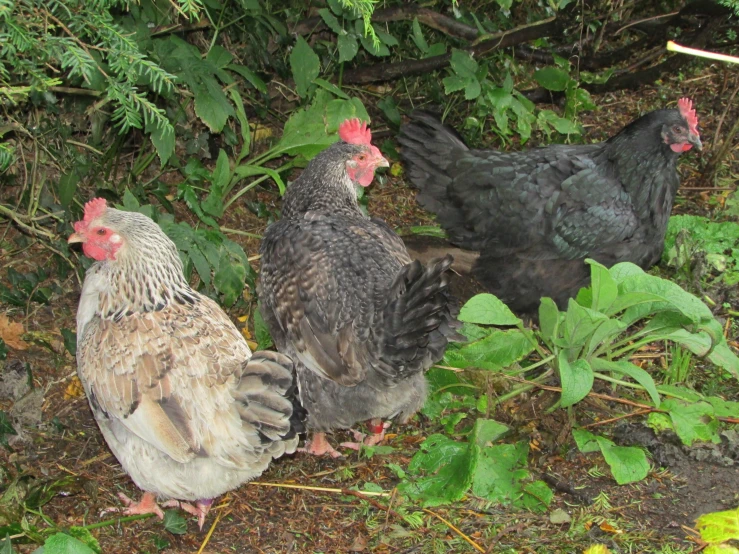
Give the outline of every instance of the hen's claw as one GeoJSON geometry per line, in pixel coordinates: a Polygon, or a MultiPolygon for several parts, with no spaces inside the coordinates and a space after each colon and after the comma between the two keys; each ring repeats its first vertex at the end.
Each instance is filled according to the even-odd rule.
{"type": "Polygon", "coordinates": [[[325,433],[314,433],[311,439],[306,442],[306,446],[302,448],[298,448],[298,452],[303,452],[314,455],[320,456],[327,454],[334,458],[344,457],[341,453],[334,449],[325,437],[325,433]]]}
{"type": "Polygon", "coordinates": [[[360,450],[361,446],[375,446],[384,440],[385,436],[385,432],[390,426],[390,422],[379,423],[371,425],[371,428],[376,428],[381,426],[381,431],[378,433],[374,433],[367,435],[353,429],[352,432],[356,442],[347,442],[341,443],[341,446],[355,450],[360,450]]]}
{"type": "Polygon", "coordinates": [[[161,520],[165,517],[162,510],[158,505],[156,501],[156,497],[153,493],[145,492],[139,502],[135,502],[121,491],[117,496],[126,508],[113,507],[107,508],[101,512],[101,516],[109,512],[117,511],[124,515],[155,514],[161,520]]]}
{"type": "Polygon", "coordinates": [[[162,504],[162,506],[179,508],[198,518],[199,531],[202,531],[205,519],[212,505],[212,499],[205,500],[197,500],[194,507],[191,503],[177,501],[179,500],[169,500],[162,504]]]}

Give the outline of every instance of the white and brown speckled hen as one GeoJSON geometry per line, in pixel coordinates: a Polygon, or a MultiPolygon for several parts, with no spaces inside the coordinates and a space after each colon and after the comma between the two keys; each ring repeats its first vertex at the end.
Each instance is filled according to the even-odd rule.
{"type": "Polygon", "coordinates": [[[192,289],[185,279],[177,249],[156,223],[144,215],[109,208],[101,198],[86,203],[84,219],[75,223],[69,243],[82,242],[84,254],[97,261],[87,270],[77,314],[78,372],[94,415],[110,449],[139,488],[146,492],[137,504],[124,495],[118,495],[127,506],[125,513],[153,513],[163,517],[155,496],[172,499],[164,505],[176,505],[197,516],[201,529],[212,499],[260,475],[273,459],[296,450],[303,411],[292,402],[296,399],[293,362],[285,355],[273,352],[251,352],[242,335],[214,301],[192,289]],[[177,500],[196,501],[194,506],[177,500]]]}
{"type": "MultiPolygon", "coordinates": [[[[365,216],[358,206],[355,185],[369,186],[376,168],[388,165],[378,149],[370,144],[371,132],[356,119],[343,122],[339,132],[342,140],[317,155],[289,187],[283,199],[282,219],[268,227],[260,250],[262,255],[259,291],[262,313],[279,350],[295,360],[301,403],[308,413],[307,423],[312,435],[305,451],[319,455],[341,456],[326,440],[325,431],[349,428],[359,421],[370,420],[371,435],[364,444],[377,444],[384,436],[383,418],[407,419],[423,405],[427,392],[424,371],[441,358],[449,339],[462,339],[455,331],[456,306],[448,291],[448,272],[451,256],[423,265],[411,260],[401,240],[385,222],[365,216]]],[[[347,447],[359,448],[359,443],[343,443],[347,447]]],[[[364,437],[355,432],[358,442],[364,437]]]]}

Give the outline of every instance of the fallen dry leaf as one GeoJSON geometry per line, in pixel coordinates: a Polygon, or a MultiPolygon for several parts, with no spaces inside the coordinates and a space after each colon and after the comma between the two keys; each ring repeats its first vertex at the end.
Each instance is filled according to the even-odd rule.
{"type": "Polygon", "coordinates": [[[16,350],[25,350],[28,348],[28,344],[21,339],[21,335],[25,332],[22,324],[13,322],[4,314],[0,314],[0,337],[5,343],[9,347],[16,350]]]}
{"type": "Polygon", "coordinates": [[[357,535],[352,544],[349,548],[349,552],[361,552],[365,550],[367,546],[368,542],[366,538],[362,535],[357,535]]]}
{"type": "Polygon", "coordinates": [[[64,391],[64,399],[67,400],[80,397],[84,395],[84,390],[81,382],[77,375],[74,375],[64,391]]]}

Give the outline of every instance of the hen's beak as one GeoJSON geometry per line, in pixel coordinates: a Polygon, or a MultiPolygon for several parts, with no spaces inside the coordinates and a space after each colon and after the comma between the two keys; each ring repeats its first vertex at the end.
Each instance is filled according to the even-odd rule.
{"type": "Polygon", "coordinates": [[[689,133],[688,138],[688,142],[694,146],[695,146],[698,151],[702,150],[702,143],[698,135],[697,134],[689,133]]]}
{"type": "Polygon", "coordinates": [[[84,240],[81,236],[76,233],[72,233],[69,237],[68,240],[68,244],[80,243],[84,242],[84,240]]]}
{"type": "Polygon", "coordinates": [[[380,156],[379,160],[377,161],[376,166],[377,168],[382,167],[390,167],[390,163],[388,161],[384,156],[380,156]]]}

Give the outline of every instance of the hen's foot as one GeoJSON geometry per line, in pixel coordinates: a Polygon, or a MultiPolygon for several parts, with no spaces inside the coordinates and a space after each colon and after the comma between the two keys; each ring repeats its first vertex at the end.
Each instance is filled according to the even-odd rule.
{"type": "Polygon", "coordinates": [[[342,454],[333,448],[326,438],[325,433],[314,433],[311,439],[306,442],[306,447],[297,449],[299,452],[303,452],[314,455],[321,456],[328,453],[331,457],[336,458],[342,457],[342,454]]]}
{"type": "Polygon", "coordinates": [[[139,502],[135,502],[123,493],[118,493],[118,497],[125,506],[123,509],[117,507],[107,508],[101,512],[101,516],[109,512],[117,511],[124,515],[155,514],[161,520],[164,516],[162,509],[158,506],[155,494],[146,491],[139,502]]]}
{"type": "Polygon", "coordinates": [[[169,500],[161,505],[165,507],[177,507],[197,517],[198,519],[199,530],[202,531],[205,519],[212,505],[212,499],[197,500],[194,506],[189,503],[176,500],[169,500]]]}
{"type": "Polygon", "coordinates": [[[380,420],[372,420],[369,426],[370,430],[374,432],[370,435],[366,435],[356,430],[352,430],[356,442],[349,442],[341,443],[341,446],[355,450],[360,450],[361,446],[373,446],[378,444],[384,440],[385,436],[385,432],[390,426],[390,422],[383,422],[380,420]]]}

